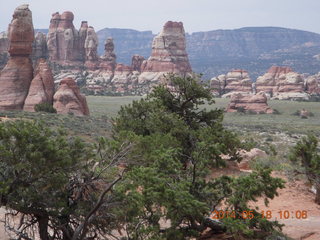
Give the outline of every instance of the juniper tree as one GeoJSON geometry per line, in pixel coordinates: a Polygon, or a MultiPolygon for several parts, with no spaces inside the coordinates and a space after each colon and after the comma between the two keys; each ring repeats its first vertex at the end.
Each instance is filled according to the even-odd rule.
{"type": "Polygon", "coordinates": [[[7,230],[9,230],[20,239],[34,239],[37,235],[42,240],[60,239],[67,240],[80,240],[98,236],[106,233],[117,226],[117,220],[112,213],[113,209],[119,202],[112,193],[112,188],[121,180],[122,175],[117,166],[118,161],[124,159],[130,145],[124,144],[120,145],[102,138],[94,145],[85,142],[79,138],[67,136],[63,131],[50,130],[41,123],[30,121],[18,121],[0,123],[0,204],[8,210],[5,221],[7,230]]]}
{"type": "MultiPolygon", "coordinates": [[[[243,146],[236,135],[223,127],[223,111],[219,109],[207,110],[205,104],[210,105],[214,103],[210,91],[202,86],[196,79],[189,77],[178,77],[170,74],[168,81],[171,85],[170,89],[162,85],[156,87],[147,97],[122,108],[114,122],[114,139],[129,139],[136,144],[130,155],[128,166],[129,172],[122,185],[117,189],[127,204],[120,210],[119,214],[125,216],[127,233],[130,239],[184,239],[189,236],[196,236],[212,223],[208,222],[208,217],[211,211],[216,210],[222,201],[228,203],[227,208],[236,211],[238,218],[242,211],[249,210],[248,202],[264,196],[266,200],[275,196],[278,188],[284,187],[281,179],[270,177],[270,170],[261,170],[248,176],[236,178],[226,177],[211,180],[210,175],[212,169],[226,166],[222,158],[223,154],[230,156],[231,160],[239,161],[238,150],[243,146]],[[170,223],[165,226],[160,223],[167,219],[170,223]],[[246,196],[242,200],[242,189],[246,196]]],[[[244,234],[254,236],[254,229],[259,229],[269,233],[282,227],[276,222],[269,222],[256,212],[256,218],[249,221],[242,218],[238,219],[229,219],[220,230],[226,230],[234,234],[244,234]]]]}
{"type": "Polygon", "coordinates": [[[302,166],[307,177],[310,182],[315,185],[316,191],[315,203],[320,204],[320,151],[318,145],[318,140],[314,135],[310,135],[303,138],[292,148],[290,158],[294,163],[298,163],[302,166]]]}

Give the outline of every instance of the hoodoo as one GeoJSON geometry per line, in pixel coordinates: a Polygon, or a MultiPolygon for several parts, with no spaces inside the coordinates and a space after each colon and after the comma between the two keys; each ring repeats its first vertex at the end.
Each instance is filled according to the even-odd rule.
{"type": "Polygon", "coordinates": [[[186,43],[184,27],[182,22],[174,22],[170,21],[165,24],[161,33],[154,38],[152,45],[152,51],[151,55],[147,60],[142,63],[141,70],[142,73],[139,77],[139,83],[154,82],[158,82],[163,79],[163,75],[169,73],[183,74],[187,74],[192,72],[191,66],[189,62],[188,55],[186,51],[186,43]]]}
{"type": "Polygon", "coordinates": [[[30,84],[33,77],[33,68],[30,56],[32,52],[32,45],[34,38],[34,32],[32,20],[32,14],[27,5],[21,5],[15,9],[12,20],[9,26],[9,53],[10,55],[9,60],[0,74],[0,110],[22,110],[26,97],[27,97],[30,84]]]}

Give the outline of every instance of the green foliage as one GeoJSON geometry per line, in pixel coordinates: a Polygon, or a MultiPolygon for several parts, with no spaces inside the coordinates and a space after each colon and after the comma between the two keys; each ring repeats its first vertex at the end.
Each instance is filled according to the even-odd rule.
{"type": "MultiPolygon", "coordinates": [[[[38,226],[38,232],[42,240],[53,239],[71,240],[73,236],[81,233],[84,237],[75,239],[82,239],[86,236],[94,236],[98,232],[105,232],[112,224],[107,225],[106,222],[111,220],[110,216],[102,214],[101,218],[92,217],[89,213],[104,209],[106,205],[98,204],[107,183],[114,181],[117,177],[118,171],[114,165],[117,158],[113,157],[120,149],[117,143],[101,138],[96,145],[88,144],[78,138],[68,138],[63,131],[53,131],[47,128],[41,123],[30,121],[10,121],[0,124],[0,204],[11,210],[13,216],[19,213],[25,216],[21,221],[21,228],[16,228],[14,233],[20,236],[34,236],[34,227],[38,226]],[[87,216],[91,216],[90,220],[85,220],[87,216]]],[[[10,230],[16,227],[8,225],[10,230]]]]}
{"type": "Polygon", "coordinates": [[[318,139],[313,135],[308,135],[307,137],[303,137],[292,149],[289,157],[292,162],[301,164],[305,171],[307,177],[311,183],[315,184],[316,190],[316,200],[315,198],[316,203],[320,204],[320,157],[318,145],[318,139]]]}
{"type": "Polygon", "coordinates": [[[277,109],[273,109],[273,110],[272,114],[279,115],[283,114],[277,109]]]}
{"type": "Polygon", "coordinates": [[[56,109],[54,108],[53,108],[52,104],[46,102],[44,103],[36,104],[34,108],[35,111],[38,112],[56,113],[57,113],[56,109]]]}
{"type": "MultiPolygon", "coordinates": [[[[208,226],[205,219],[222,201],[226,201],[237,211],[249,209],[247,202],[262,196],[273,198],[277,188],[282,187],[282,181],[270,177],[270,171],[261,171],[252,174],[247,177],[235,178],[223,177],[218,179],[210,180],[209,176],[213,168],[225,166],[225,161],[221,158],[221,154],[228,154],[232,160],[240,160],[237,152],[240,147],[245,146],[249,147],[250,144],[241,143],[237,136],[222,127],[223,112],[217,109],[207,110],[201,105],[214,103],[209,91],[201,86],[196,79],[187,77],[183,78],[170,75],[167,80],[172,86],[171,90],[164,86],[159,86],[145,99],[135,101],[130,105],[121,108],[118,116],[114,121],[114,138],[121,142],[124,138],[135,143],[130,156],[129,166],[130,171],[123,183],[116,191],[126,204],[118,213],[124,217],[130,239],[164,239],[185,239],[191,236],[197,236],[208,226]],[[161,220],[170,220],[170,224],[164,228],[159,224],[161,220]],[[247,196],[243,197],[242,189],[247,196]]],[[[254,234],[254,229],[263,229],[269,232],[279,226],[275,223],[265,223],[264,219],[248,222],[240,218],[242,226],[240,234],[254,234]],[[263,227],[268,224],[269,228],[263,227]]],[[[230,225],[226,224],[228,231],[235,234],[230,225]]]]}

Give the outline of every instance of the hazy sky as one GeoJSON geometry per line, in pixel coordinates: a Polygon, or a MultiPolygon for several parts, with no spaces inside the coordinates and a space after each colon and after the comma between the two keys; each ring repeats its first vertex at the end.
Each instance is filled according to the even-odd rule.
{"type": "Polygon", "coordinates": [[[186,32],[206,31],[220,29],[232,29],[250,26],[275,26],[292,28],[316,32],[320,34],[320,0],[21,0],[0,0],[0,31],[6,30],[8,25],[11,20],[13,11],[18,5],[28,3],[33,15],[33,20],[35,28],[48,28],[51,16],[55,12],[72,11],[75,16],[74,24],[78,29],[82,20],[86,20],[97,30],[107,27],[110,28],[129,28],[139,30],[151,30],[155,33],[159,32],[166,21],[183,21],[186,32]]]}

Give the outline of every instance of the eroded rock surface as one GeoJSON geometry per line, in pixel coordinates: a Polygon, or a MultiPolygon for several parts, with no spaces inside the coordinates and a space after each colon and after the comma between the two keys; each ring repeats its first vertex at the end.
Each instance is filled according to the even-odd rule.
{"type": "Polygon", "coordinates": [[[210,86],[214,95],[219,96],[225,97],[229,97],[234,93],[240,93],[248,95],[252,93],[253,89],[252,88],[252,81],[247,71],[241,69],[237,69],[231,71],[224,75],[224,74],[217,77],[211,79],[210,82],[210,86]]]}
{"type": "Polygon", "coordinates": [[[283,100],[288,99],[303,99],[308,98],[308,95],[305,93],[304,80],[301,74],[294,72],[291,68],[287,67],[282,67],[272,66],[267,72],[267,73],[262,76],[258,77],[256,84],[256,92],[262,91],[269,95],[271,98],[283,100]]]}
{"type": "Polygon", "coordinates": [[[47,44],[49,53],[49,57],[50,61],[63,63],[64,65],[69,64],[74,64],[80,62],[84,60],[82,55],[84,46],[80,46],[80,41],[79,32],[74,28],[73,22],[74,16],[72,12],[67,11],[61,14],[57,12],[53,14],[50,23],[49,30],[47,38],[47,44]]]}
{"type": "Polygon", "coordinates": [[[32,14],[27,5],[21,5],[15,9],[12,20],[9,26],[9,49],[10,57],[8,62],[0,74],[0,110],[20,110],[23,108],[24,102],[27,96],[30,84],[33,77],[33,69],[32,62],[30,58],[30,55],[32,51],[32,45],[34,38],[34,32],[32,20],[32,14]]]}
{"type": "Polygon", "coordinates": [[[81,94],[79,88],[76,83],[74,79],[70,78],[65,78],[60,82],[59,87],[53,98],[54,102],[53,106],[57,111],[57,113],[64,114],[72,113],[77,116],[89,115],[89,111],[85,96],[81,94]]]}
{"type": "Polygon", "coordinates": [[[147,60],[142,63],[141,70],[141,74],[139,77],[139,83],[142,84],[152,82],[158,82],[162,79],[164,74],[171,73],[175,73],[181,75],[187,74],[192,72],[191,66],[189,62],[188,55],[186,51],[186,44],[184,27],[182,22],[174,22],[170,21],[165,24],[161,33],[154,38],[152,45],[152,51],[151,55],[147,60]]]}
{"type": "Polygon", "coordinates": [[[27,98],[25,100],[24,106],[23,110],[33,112],[34,110],[35,105],[43,103],[47,103],[51,105],[53,104],[53,97],[55,89],[53,76],[50,68],[48,64],[45,59],[40,59],[37,68],[35,72],[35,77],[32,79],[27,98]]]}
{"type": "Polygon", "coordinates": [[[268,106],[267,101],[267,97],[265,93],[263,92],[259,92],[258,94],[245,96],[240,93],[236,93],[231,96],[231,100],[227,108],[227,112],[239,112],[237,111],[244,112],[267,113],[273,113],[273,110],[268,106]]]}

